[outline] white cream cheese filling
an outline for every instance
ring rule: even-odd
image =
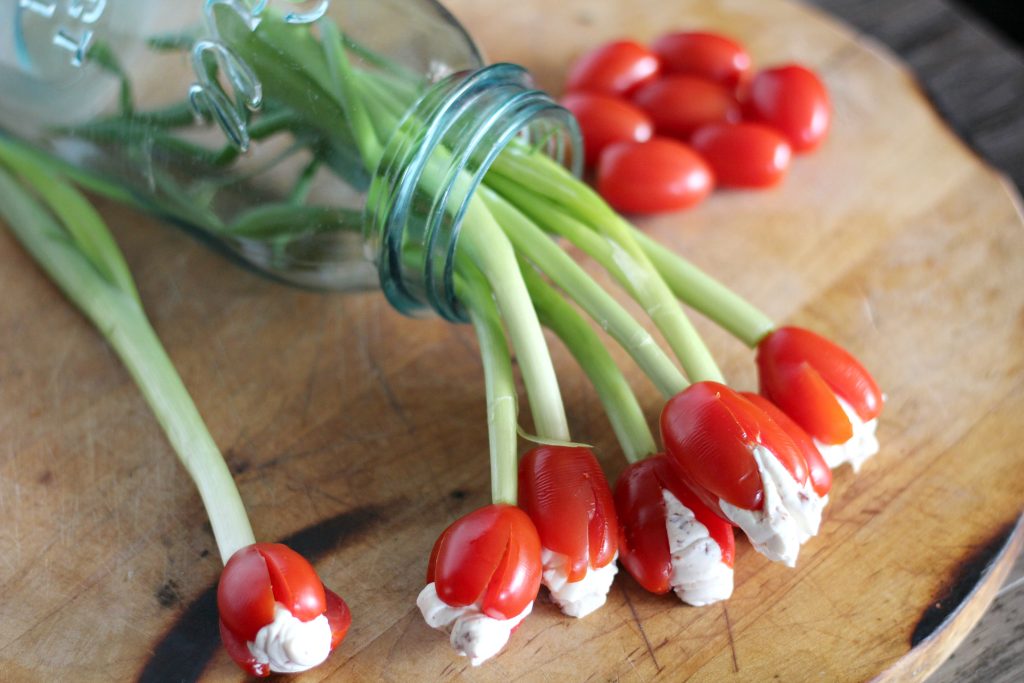
[[[569,563],[567,555],[542,548],[542,562],[543,566],[542,581],[548,588],[553,600],[560,608],[564,614],[579,618],[585,617],[605,604],[608,593],[618,570],[616,563],[618,554],[605,566],[595,569],[588,565],[587,574],[577,582],[568,582]]]
[[[521,613],[509,619],[496,619],[488,616],[482,612],[479,603],[458,608],[447,604],[437,594],[435,584],[431,581],[419,594],[416,603],[426,623],[431,627],[449,633],[452,647],[462,656],[468,657],[473,666],[477,666],[500,652],[508,641],[512,631],[532,610],[533,602],[529,603]]]
[[[276,603],[274,610],[274,620],[260,629],[254,640],[247,643],[248,649],[257,662],[268,665],[271,671],[279,673],[298,673],[312,668],[325,661],[329,654],[332,637],[331,628],[325,615],[320,615],[309,621],[303,622],[297,618],[283,605]]]
[[[824,444],[815,438],[814,442],[829,467],[834,469],[845,463],[849,463],[855,472],[858,472],[862,464],[869,458],[878,452],[880,447],[876,434],[878,419],[863,421],[852,407],[836,394],[836,398],[850,422],[853,431],[852,438],[841,444]]]
[[[751,449],[761,477],[763,489],[763,504],[761,510],[748,510],[734,506],[723,500],[719,501],[720,508],[727,518],[742,529],[757,550],[773,561],[779,561],[791,567],[795,566],[801,545],[818,532],[823,508],[827,504],[828,496],[819,497],[814,491],[809,477],[803,486],[799,485],[774,454],[762,445],[756,445]]]
[[[667,489],[663,489],[663,497],[666,509],[666,527],[672,570],[670,584],[681,601],[694,606],[704,606],[730,597],[733,591],[733,569],[722,561],[721,547],[711,536],[706,526],[697,520],[693,512],[680,501]]]

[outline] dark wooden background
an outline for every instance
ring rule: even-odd
[[[1011,178],[1019,190],[1024,190],[1024,49],[1021,44],[1024,39],[1024,6],[1019,1],[995,0],[952,2],[948,0],[809,0],[813,4],[881,42],[899,55],[912,69],[934,105],[955,130],[980,155]],[[957,651],[930,679],[932,683],[976,682],[1011,683],[1024,679],[1024,556],[1022,557],[987,614]]]

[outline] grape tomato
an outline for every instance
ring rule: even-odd
[[[749,72],[751,67],[751,58],[742,45],[735,41],[719,34],[707,32],[677,32],[662,36],[652,45],[652,50],[661,60],[664,72],[668,74],[686,74],[704,78],[734,89],[740,84]]]
[[[677,141],[656,137],[645,143],[618,143],[606,149],[600,159],[597,172],[597,190],[611,206],[623,212],[643,214],[683,209],[698,203],[707,196],[714,184],[713,175],[704,160],[689,147]]]
[[[739,102],[727,88],[702,78],[684,75],[661,77],[644,85],[633,95],[633,102],[646,112],[653,121],[657,134],[686,140],[698,128],[705,124],[719,122],[738,122],[742,116]]]
[[[568,94],[562,99],[561,104],[574,114],[580,126],[584,144],[585,161],[589,165],[596,164],[602,151],[609,145],[619,142],[644,142],[651,138],[654,128],[651,118],[641,109],[619,98],[593,93],[577,92]]]
[[[785,138],[773,128],[755,123],[743,123],[735,124],[721,123],[704,126],[695,132],[691,140],[692,146],[706,161],[713,171],[718,185],[724,187],[752,188],[767,187],[777,184],[785,175],[791,161],[791,149]]]
[[[575,62],[570,70],[566,86],[569,92],[583,91],[618,96],[626,95],[644,83],[656,77],[660,69],[660,64],[656,55],[650,50],[637,42],[624,40],[606,44],[582,56]]]

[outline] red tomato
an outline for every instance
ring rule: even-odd
[[[761,71],[754,78],[745,99],[745,115],[751,120],[763,122],[779,130],[789,141],[794,151],[798,153],[810,151],[818,147],[827,135],[831,117],[829,97],[825,86],[814,72],[797,65],[788,65]]]
[[[718,185],[724,187],[758,188],[775,185],[784,177],[791,159],[791,150],[784,137],[772,128],[757,123],[744,123],[734,124],[723,123],[707,125],[697,130],[691,138],[691,145],[705,160],[713,170]]]
[[[811,437],[797,424],[769,400],[757,394],[742,391],[740,395],[762,410],[791,437],[800,450],[808,467],[808,476],[811,481],[814,491],[820,496],[824,496],[830,491],[832,483],[832,472]]]
[[[493,504],[477,510],[459,519],[446,529],[436,541],[429,564],[427,580],[434,582],[438,596],[450,606],[466,606],[481,601],[481,611],[495,619],[508,619],[520,614],[538,595],[541,576],[541,544],[533,523],[524,511],[511,505]]]
[[[347,606],[341,598],[324,587],[314,569],[305,558],[282,544],[256,543],[235,552],[225,566],[218,585],[217,598],[222,642],[231,657],[242,668],[255,676],[267,676],[270,672],[269,666],[256,660],[248,648],[247,642],[254,640],[260,629],[274,621],[274,603],[280,603],[301,621],[308,621],[325,614],[332,632],[332,650],[342,641],[351,623],[351,616]]]
[[[597,189],[609,204],[620,211],[634,213],[652,213],[682,209],[698,203],[711,191],[714,182],[712,174],[705,161],[686,145],[669,139],[655,138],[645,143],[621,143],[608,147],[600,158],[597,173]]]
[[[634,93],[632,100],[650,116],[659,135],[687,139],[696,129],[705,124],[719,122],[738,122],[741,117],[740,105],[734,96],[725,88],[715,83],[694,76],[677,75],[660,78],[644,85]]]
[[[643,142],[649,140],[653,133],[653,123],[644,111],[619,98],[593,93],[578,92],[567,94],[560,103],[573,113],[579,123],[582,132],[585,150],[585,158],[588,165],[596,164],[602,151],[611,144],[619,142]]]
[[[685,506],[693,512],[697,520],[706,527],[721,549],[723,562],[733,566],[735,546],[732,525],[708,508],[679,476],[676,469],[665,455],[659,454],[630,465],[622,474],[616,484],[614,498],[620,522],[620,560],[625,568],[646,590],[659,594],[669,592],[672,569],[666,527],[666,512],[662,491],[668,490]]]
[[[835,397],[840,397],[849,404],[861,419],[866,421],[876,418],[882,410],[883,397],[873,378],[853,356],[829,340],[805,329],[794,327],[782,327],[767,335],[758,345],[757,362],[761,392],[813,437],[826,444],[842,444],[853,436],[852,426]]]
[[[530,517],[536,526],[543,547],[567,556],[569,564],[568,581],[573,582],[583,579],[589,567],[598,568],[605,566],[613,560],[617,549],[618,527],[612,495],[600,466],[590,450],[582,447],[542,446],[533,449],[524,456],[519,466],[519,505]]]
[[[570,69],[567,84],[567,91],[585,91],[618,96],[625,95],[640,85],[656,76],[660,69],[658,58],[649,49],[633,41],[617,41],[602,46],[580,57]]]
[[[666,402],[661,417],[661,431],[667,454],[678,465],[683,476],[714,510],[718,508],[718,498],[748,510],[759,509],[763,502],[763,485],[752,451],[753,446],[761,445],[770,450],[801,486],[808,478],[806,461],[791,437],[755,405],[724,385],[714,382],[706,381],[695,383]]]
[[[751,68],[750,56],[740,44],[722,35],[705,32],[680,32],[662,36],[652,45],[652,50],[661,60],[664,73],[693,75],[719,83],[729,88],[735,88],[744,78]]]

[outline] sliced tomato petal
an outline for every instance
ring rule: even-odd
[[[301,621],[309,621],[323,614],[326,608],[326,601],[323,584],[312,565],[301,555],[283,544],[257,543],[256,547],[265,560],[269,573],[275,599],[291,612],[293,616]]]
[[[217,598],[218,609],[221,621],[238,637],[245,641],[252,641],[260,629],[273,621],[275,600],[269,571],[265,560],[255,544],[242,548],[233,554],[223,569],[218,585]]]
[[[811,437],[793,420],[769,400],[760,395],[753,393],[743,392],[742,396],[756,405],[789,434],[800,450],[807,465],[808,476],[812,483],[812,487],[819,496],[824,496],[830,491],[832,483],[832,472]]]
[[[335,650],[346,636],[352,621],[351,613],[347,604],[342,598],[332,591],[324,587],[326,606],[325,614],[332,633],[331,650]]]

